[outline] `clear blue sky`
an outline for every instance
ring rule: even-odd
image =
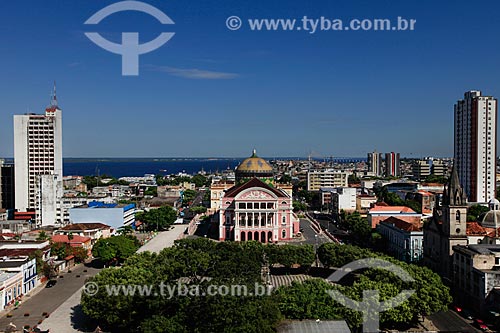
[[[116,1],[88,0],[0,1],[0,61],[2,106],[0,113],[0,156],[13,156],[12,115],[28,112],[41,112],[48,103],[53,80],[57,80],[58,99],[63,110],[63,140],[65,157],[104,157],[247,156],[255,146],[261,156],[305,156],[312,151],[318,156],[364,156],[369,150],[397,151],[406,156],[450,156],[453,152],[453,104],[466,90],[477,89],[488,95],[500,96],[500,3],[496,1],[432,1],[428,0],[388,1],[339,1],[199,0],[144,1],[160,9],[175,21],[175,25],[164,26],[148,15],[135,12],[121,12],[108,17],[97,26],[91,27],[82,24],[96,11]],[[302,31],[254,32],[246,26],[235,32],[225,27],[226,17],[237,14],[244,20],[250,18],[276,18],[327,17],[348,20],[352,18],[395,18],[399,16],[417,19],[415,32],[316,32],[313,36]],[[163,31],[176,32],[175,36],[160,49],[140,57],[140,75],[136,77],[121,77],[121,57],[104,51],[82,35],[89,30],[98,32],[110,40],[119,41],[122,31],[139,31],[142,42],[149,41]],[[202,73],[210,78],[192,78]]]

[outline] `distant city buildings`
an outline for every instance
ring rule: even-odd
[[[496,189],[496,158],[497,128],[497,99],[490,96],[482,96],[481,91],[472,90],[464,93],[464,99],[457,101],[454,107],[454,156],[459,179],[470,202],[488,202],[495,197]]]
[[[386,177],[399,177],[401,176],[400,163],[400,155],[401,154],[392,152],[390,153],[386,153],[385,156],[385,173]]]
[[[412,165],[412,169],[413,179],[420,181],[424,181],[431,175],[438,177],[445,177],[447,173],[447,165],[441,161],[431,158],[419,160],[414,161]]]
[[[332,188],[339,187],[348,187],[348,178],[351,173],[352,172],[333,169],[327,169],[323,170],[312,170],[308,171],[307,176],[307,191],[319,191],[323,187],[328,187]]]
[[[367,159],[368,167],[368,172],[370,175],[377,176],[382,176],[383,172],[382,163],[382,154],[375,151],[371,153],[368,153]]]
[[[62,119],[61,110],[58,105],[54,88],[51,104],[47,107],[44,114],[14,115],[14,146],[15,180],[15,206],[17,210],[22,211],[34,210],[36,213],[35,217],[37,226],[62,224],[63,216],[61,205],[61,199],[63,195],[62,179],[63,175],[62,156]]]

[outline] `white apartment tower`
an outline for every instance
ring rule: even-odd
[[[454,107],[454,157],[460,181],[470,202],[487,202],[495,198],[496,164],[497,120],[497,99],[490,96],[482,96],[481,91],[472,90],[465,93],[463,100],[458,100]]]
[[[57,103],[55,84],[50,104],[46,109],[44,114],[36,114],[14,115],[14,164],[15,172],[15,206],[18,211],[36,210],[36,226],[56,225],[62,223],[62,216],[61,205],[63,193],[62,182],[63,173],[62,160],[62,119],[61,110]]]

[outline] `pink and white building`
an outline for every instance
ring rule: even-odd
[[[286,192],[278,188],[269,185],[258,178],[254,178],[242,184],[234,186],[226,191],[224,195],[221,199],[221,207],[219,213],[219,240],[224,241],[228,240],[241,241],[256,240],[265,243],[288,241],[292,239],[294,235],[299,232],[299,220],[293,212],[292,197]]]

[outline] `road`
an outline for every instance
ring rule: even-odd
[[[322,234],[317,234],[315,230],[312,228],[311,223],[309,220],[301,218],[300,221],[300,226],[304,240],[296,243],[301,244],[307,244],[316,245],[316,238],[317,240],[317,244],[318,246],[324,243],[332,242],[331,241],[326,235]]]
[[[31,297],[25,297],[18,308],[9,312],[13,315],[10,319],[4,316],[0,319],[0,330],[4,330],[10,322],[14,323],[19,329],[26,325],[33,326],[37,324],[40,320],[45,319],[42,313],[46,312],[50,314],[53,312],[84,285],[86,279],[97,274],[102,269],[83,265],[72,268],[72,273],[62,273],[57,279],[57,284],[50,288],[41,287],[43,289]],[[25,313],[29,313],[29,316],[24,316]]]
[[[173,246],[175,240],[179,238],[179,237],[184,231],[188,226],[185,224],[173,224],[170,230],[166,231],[159,232],[158,235],[153,238],[147,243],[137,250],[138,253],[146,251],[154,252],[158,253],[164,248]]]
[[[471,333],[480,332],[468,323],[461,317],[453,311],[448,311],[435,313],[427,318],[432,321],[434,325],[438,328],[440,332],[456,332]]]

